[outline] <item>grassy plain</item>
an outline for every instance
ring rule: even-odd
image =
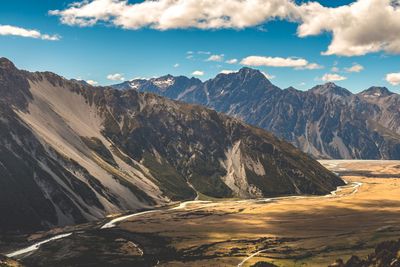
[[[156,234],[168,240],[170,245],[179,253],[179,260],[160,261],[159,266],[238,266],[250,266],[259,261],[266,261],[281,266],[326,266],[338,258],[346,259],[354,254],[367,255],[379,241],[400,238],[400,161],[321,161],[322,164],[333,171],[340,173],[349,185],[330,197],[292,197],[276,199],[233,201],[218,201],[191,203],[182,209],[170,210],[136,217],[119,225],[120,229],[130,232]],[[243,262],[248,257],[258,252],[255,256]]]

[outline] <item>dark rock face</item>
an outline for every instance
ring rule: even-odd
[[[123,91],[110,88],[94,87],[75,81],[69,81],[52,73],[31,73],[17,70],[9,61],[2,59],[0,67],[0,215],[0,232],[13,231],[33,231],[58,225],[80,223],[101,218],[110,213],[148,208],[178,200],[188,200],[200,195],[216,197],[237,197],[246,198],[298,194],[326,194],[343,184],[342,180],[328,171],[317,162],[291,145],[258,128],[249,126],[240,121],[204,107],[177,102],[156,95],[129,90]],[[252,73],[244,74],[254,86],[258,85]],[[158,85],[172,84],[168,77],[158,81]],[[199,81],[182,79],[184,84]]]
[[[342,260],[338,260],[333,264],[329,266],[342,267],[385,267],[389,266],[394,267],[400,267],[400,240],[397,241],[389,241],[383,242],[377,245],[375,249],[374,253],[370,254],[366,259],[361,259],[356,256],[352,256],[346,263]]]
[[[16,68],[12,62],[5,58],[0,58],[0,94],[2,98],[1,101],[12,105],[21,108],[25,108],[27,102],[27,98],[30,97],[28,81],[24,78],[22,73]]]
[[[170,98],[187,102],[200,104],[241,119],[248,123],[265,129],[290,142],[303,151],[318,158],[353,159],[400,159],[400,114],[399,110],[400,96],[383,87],[372,87],[358,94],[353,94],[349,91],[332,83],[317,86],[305,92],[290,88],[282,90],[269,82],[261,72],[248,68],[243,68],[238,73],[224,74],[219,74],[215,78],[200,84],[192,83],[179,89],[175,86],[170,94],[169,87],[158,90],[150,90],[145,86],[141,86],[138,82],[135,88],[139,91],[150,91]],[[128,87],[120,85],[115,88],[123,89]]]

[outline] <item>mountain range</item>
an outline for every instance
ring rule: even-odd
[[[50,72],[29,72],[17,69],[11,61],[1,57],[0,64],[0,211],[0,232],[15,231],[34,231],[50,227],[81,223],[100,219],[110,214],[147,209],[179,201],[205,197],[224,198],[254,198],[279,195],[326,194],[345,183],[313,159],[290,144],[261,129],[246,124],[240,120],[204,107],[171,100],[151,93],[143,93],[138,90],[119,90],[108,87],[96,87],[73,80],[69,80]],[[172,92],[185,87],[188,93],[192,88],[196,89],[203,84],[195,79],[169,77],[152,83],[158,89],[171,90],[170,98],[180,98]],[[257,82],[259,87],[272,86],[264,79],[248,79],[244,81]],[[258,75],[258,71],[242,70],[242,75]],[[235,76],[218,76],[226,78]],[[258,88],[256,83],[252,88]]]
[[[400,95],[390,92],[386,87],[372,87],[356,94],[333,83],[328,83],[316,86],[307,91],[301,91],[291,87],[286,89],[282,89],[272,84],[262,72],[249,68],[243,68],[236,72],[218,75],[214,78],[203,82],[198,79],[181,76],[176,77],[169,75],[157,78],[147,79],[136,79],[112,86],[121,90],[135,89],[140,92],[150,92],[176,100],[203,105],[242,120],[247,123],[262,128],[291,143],[300,149],[316,158],[322,159],[400,159]]]

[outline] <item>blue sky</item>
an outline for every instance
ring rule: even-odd
[[[226,28],[199,29],[192,27],[177,29],[153,29],[144,26],[137,29],[127,29],[106,21],[100,21],[91,26],[68,25],[59,20],[61,16],[47,14],[51,10],[66,10],[73,1],[65,1],[43,0],[39,1],[13,0],[3,0],[0,12],[0,25],[9,25],[26,29],[35,29],[44,34],[59,35],[61,40],[55,41],[9,35],[0,35],[0,55],[11,59],[19,68],[35,71],[49,70],[69,78],[77,78],[95,81],[102,85],[118,83],[106,77],[111,74],[120,74],[126,79],[159,76],[167,74],[192,76],[194,71],[202,71],[204,75],[197,77],[203,80],[214,77],[223,70],[237,70],[242,67],[241,60],[250,56],[291,59],[301,58],[324,67],[315,69],[299,69],[291,67],[252,66],[274,77],[271,81],[282,88],[292,86],[304,90],[325,82],[321,78],[327,74],[339,76],[347,79],[335,83],[356,92],[373,85],[383,85],[396,92],[400,92],[400,86],[391,84],[384,79],[388,73],[400,73],[400,59],[398,54],[384,50],[369,52],[362,55],[340,55],[340,52],[332,55],[320,55],[329,47],[333,37],[330,31],[319,34],[300,38],[296,33],[299,23],[284,20],[266,21],[258,25],[252,25],[242,29]],[[343,0],[335,1],[335,5],[329,4],[334,1],[319,1],[325,7],[339,7],[353,2]],[[212,55],[224,55],[220,62],[206,60]],[[352,72],[348,69],[356,64],[364,68],[358,72]],[[237,59],[239,63],[233,64],[225,63],[231,59]],[[129,1],[129,5],[143,1]],[[199,50],[208,53],[198,53]]]

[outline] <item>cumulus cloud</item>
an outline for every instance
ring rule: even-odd
[[[241,64],[249,66],[258,66],[279,67],[303,67],[307,65],[308,61],[304,59],[300,58],[290,58],[272,57],[254,56],[250,56],[243,59],[242,58]]]
[[[315,1],[311,1],[298,4],[291,0],[160,0],[156,1],[148,0],[137,3],[130,3],[126,0],[84,0],[73,3],[63,10],[53,10],[48,13],[60,17],[61,22],[68,25],[91,26],[99,22],[103,22],[127,29],[136,29],[148,27],[160,30],[191,28],[208,29],[257,27],[271,20],[281,19],[297,23],[299,25],[297,33],[300,37],[319,35],[325,32],[332,33],[332,41],[323,55],[338,55],[349,56],[362,55],[373,52],[383,51],[391,53],[400,53],[400,10],[399,6],[400,0],[358,0],[350,4],[334,7],[326,7]]]
[[[316,63],[311,63],[307,64],[307,65],[303,67],[299,67],[298,69],[305,69],[312,70],[321,69],[325,68],[323,66]]]
[[[19,27],[8,25],[0,25],[0,35],[7,36],[5,35],[24,37],[29,38],[40,39],[45,40],[56,41],[60,40],[61,37],[59,35],[55,35],[43,34],[39,31],[37,30],[27,29]]]
[[[114,73],[116,74],[111,74],[107,75],[107,79],[114,81],[124,81],[125,79],[122,74],[118,73]]]
[[[211,55],[208,59],[207,57],[206,61],[210,61],[219,62],[223,61],[224,55],[220,54],[222,55]]]
[[[354,64],[352,67],[346,68],[344,69],[348,72],[357,72],[357,73],[362,71],[363,69],[364,71],[364,67],[362,65],[358,64]]]
[[[221,70],[222,71],[219,73],[224,74],[236,73],[238,71],[232,70]]]
[[[203,76],[204,75],[204,71],[197,70],[193,72],[192,75],[197,76]]]
[[[298,29],[298,35],[302,37],[314,35],[318,35],[324,32],[331,32],[333,36],[332,41],[328,48],[323,54],[328,55],[358,56],[373,52],[384,51],[390,53],[400,53],[400,40],[398,37],[400,33],[400,18],[399,0],[358,0],[353,3],[335,8],[329,8],[315,2],[311,2],[301,5],[299,8],[301,15],[301,23]]]
[[[396,86],[399,85],[400,85],[400,73],[390,73],[386,75],[386,81],[392,85]]]
[[[178,68],[180,65],[181,64],[177,63],[173,65],[174,68]]]
[[[239,61],[235,58],[231,59],[230,59],[225,62],[228,64],[235,64]]]
[[[93,86],[94,86],[98,85],[98,82],[93,80],[86,80],[87,83]]]
[[[184,28],[216,29],[221,28],[243,28],[258,25],[270,19],[287,17],[291,13],[296,12],[296,5],[289,0],[271,0],[267,1],[257,0],[232,0],[228,1],[224,0],[165,0],[153,1],[149,0],[138,3],[130,3],[126,0],[84,0],[84,1],[72,3],[69,7],[64,10],[53,10],[49,12],[52,15],[60,16],[61,22],[68,25],[91,26],[100,21],[108,22],[120,27],[128,29],[138,29],[144,27],[149,27],[161,30]]]
[[[319,69],[323,67],[315,63],[309,63],[306,59],[300,58],[290,58],[274,57],[254,56],[250,56],[241,60],[241,64],[243,65],[257,67],[263,66],[270,67],[290,67],[298,69]]]
[[[322,78],[322,81],[329,82],[342,81],[347,79],[347,77],[342,76],[338,74],[334,74],[326,73],[328,74],[324,74]]]

